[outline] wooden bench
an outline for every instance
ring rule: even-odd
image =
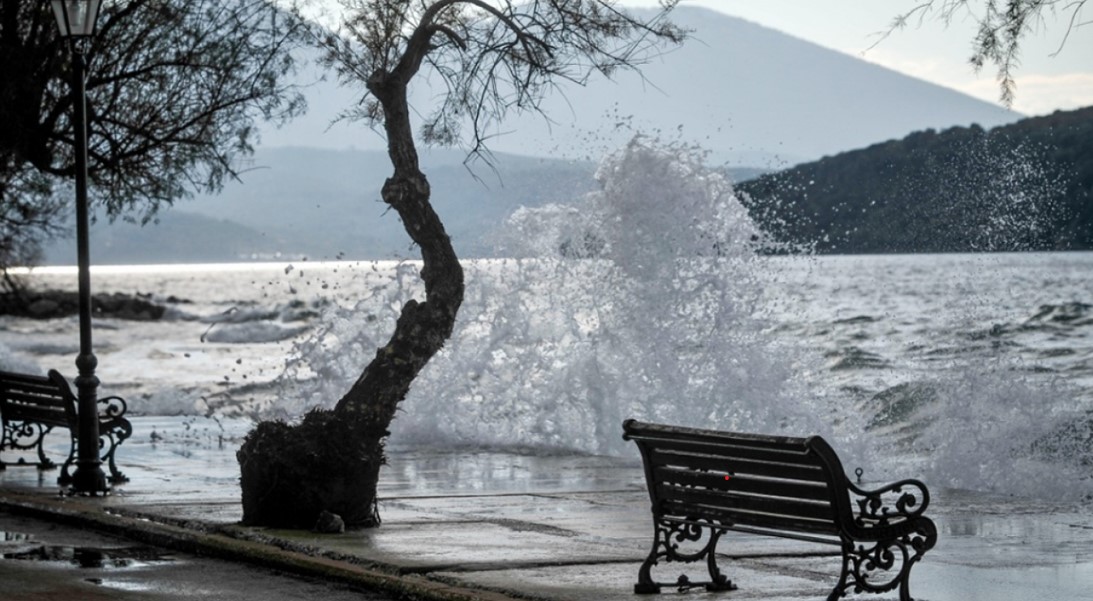
[[[737,588],[719,569],[716,562],[717,542],[729,530],[835,545],[841,547],[842,567],[839,581],[826,599],[833,601],[851,592],[883,593],[899,587],[901,601],[911,601],[908,582],[911,567],[937,542],[935,523],[923,515],[930,497],[924,484],[916,480],[902,480],[874,490],[862,490],[848,479],[837,455],[821,436],[802,438],[723,432],[628,421],[623,423],[624,439],[635,441],[641,453],[652,506],[654,533],[653,548],[640,568],[635,593],[659,593],[661,586],[676,586],[682,590],[703,585],[712,592]],[[651,576],[651,568],[661,562],[707,562],[710,582],[691,582],[684,574],[674,583],[657,583]],[[680,548],[683,543],[697,547],[695,552],[685,552]]]
[[[70,449],[58,481],[63,485],[71,482],[70,466],[76,461],[78,426],[77,400],[67,380],[55,370],[51,370],[46,377],[0,371],[0,418],[3,430],[0,439],[0,450],[37,450],[38,459],[37,466],[41,469],[53,469],[57,465],[45,455],[43,445],[45,436],[56,427],[67,428],[70,433]],[[124,482],[128,480],[116,467],[115,452],[118,446],[132,434],[131,423],[124,417],[127,407],[125,401],[119,397],[108,397],[97,400],[101,406],[98,414],[102,460],[108,464],[111,482]],[[5,462],[0,461],[0,469],[5,469]],[[15,464],[28,464],[21,459]]]

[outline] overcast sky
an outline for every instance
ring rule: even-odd
[[[998,103],[999,92],[994,69],[988,66],[977,75],[968,63],[975,26],[971,16],[946,26],[932,19],[917,27],[912,25],[878,42],[878,33],[887,30],[896,15],[919,4],[918,0],[684,0],[681,5],[702,6],[745,19],[824,46],[847,53],[904,73],[964,92],[987,101]],[[1017,95],[1013,109],[1030,116],[1093,105],[1093,5],[1088,5],[1078,20],[1087,24],[1074,30],[1064,42],[1069,16],[1048,14],[1038,33],[1026,41],[1017,73]],[[655,6],[657,0],[620,0],[630,6]]]

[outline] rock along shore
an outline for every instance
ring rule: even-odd
[[[41,291],[28,291],[18,295],[9,292],[0,295],[0,314],[33,319],[51,319],[69,317],[79,313],[79,295],[74,291],[43,290]],[[108,317],[136,321],[153,321],[161,319],[166,311],[166,307],[152,300],[151,295],[115,293],[101,293],[92,295],[92,314],[97,317]],[[169,299],[173,302],[182,302],[175,299]]]

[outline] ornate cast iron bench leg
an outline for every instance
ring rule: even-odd
[[[130,424],[127,420],[118,420],[114,427],[106,431],[100,439],[101,444],[104,440],[108,450],[102,457],[107,460],[110,473],[110,480],[114,483],[119,483],[128,482],[129,478],[119,471],[115,462],[115,452],[118,446],[128,438],[132,432],[132,428]]]
[[[45,435],[52,430],[52,426],[47,426],[39,434],[36,445],[37,454],[39,459],[39,469],[44,470],[54,469],[56,465],[52,460],[47,457],[44,452],[44,445]]]
[[[99,400],[100,405],[104,406],[100,409],[100,416],[104,419],[101,426],[100,449],[107,447],[106,453],[102,457],[107,461],[111,475],[110,480],[114,483],[129,482],[128,478],[118,470],[115,461],[115,452],[118,446],[132,435],[132,424],[123,416],[127,409],[127,403],[119,396],[110,396]]]
[[[0,437],[0,449],[23,450],[35,449],[38,459],[38,469],[47,470],[56,468],[56,464],[44,454],[44,440],[46,435],[52,431],[53,426],[29,421],[14,421],[4,423],[2,439]],[[21,443],[20,440],[31,440],[31,443]],[[0,469],[4,469],[4,465],[0,461]],[[22,457],[18,463],[23,463]]]
[[[909,592],[909,578],[912,567],[920,560],[924,553],[935,545],[937,537],[936,527],[931,520],[921,519],[915,525],[915,530],[896,539],[880,541],[870,547],[845,540],[842,547],[842,569],[838,583],[828,597],[828,601],[836,601],[850,592],[882,593],[900,587],[900,601],[914,601]],[[898,564],[898,572],[889,579],[877,583],[872,580],[876,574],[885,579],[885,574]]]
[[[64,463],[62,464],[61,473],[58,479],[58,484],[65,486],[69,485],[73,481],[70,471],[70,467],[74,464],[77,454],[77,450],[78,442],[76,433],[70,433],[70,450]]]
[[[128,482],[129,478],[118,470],[115,459],[115,454],[118,446],[132,435],[132,427],[130,422],[122,417],[115,416],[110,419],[100,423],[100,436],[99,441],[100,457],[107,465],[110,472],[109,480],[114,484]],[[62,467],[62,471],[57,483],[64,485],[71,483],[72,479],[69,469],[76,461],[78,441],[76,433],[72,433],[70,450],[67,458]]]
[[[99,443],[101,459],[107,463],[110,473],[109,480],[114,484],[128,482],[129,478],[117,469],[115,458],[115,453],[118,446],[132,434],[132,428],[128,420],[116,419],[114,425],[103,425]],[[68,468],[75,463],[77,452],[77,438],[74,434],[71,438],[71,445],[69,454],[62,467],[62,472],[57,483],[64,485],[71,483],[72,478]],[[105,453],[101,453],[104,448],[107,449]]]
[[[716,527],[657,520],[654,529],[654,541],[651,551],[639,569],[639,578],[633,589],[636,594],[660,594],[662,586],[676,586],[681,592],[703,585],[708,592],[729,591],[737,588],[727,577],[722,574],[716,563],[716,548],[718,540],[725,530]],[[709,582],[692,583],[685,575],[680,575],[676,583],[672,584],[654,582],[651,576],[651,568],[659,563],[661,557],[670,562],[694,563],[705,558],[710,578]],[[704,530],[709,532],[709,539],[699,551],[690,554],[679,552],[679,544],[683,542],[696,542],[701,540]]]

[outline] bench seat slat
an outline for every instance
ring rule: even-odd
[[[664,501],[662,505],[662,515],[692,518],[704,518],[730,527],[738,524],[757,527],[786,533],[795,532],[804,532],[820,534],[839,534],[838,526],[832,521],[816,520],[747,512],[675,501]]]
[[[774,460],[789,464],[798,463],[812,465],[816,465],[816,460],[805,451],[795,446],[774,446],[760,447],[747,444],[713,444],[705,442],[682,440],[640,440],[638,444],[662,450],[704,454],[709,455],[761,460]]]
[[[718,507],[730,512],[741,511],[751,513],[769,514],[773,518],[799,518],[834,521],[834,514],[830,503],[802,501],[773,497],[765,497],[728,492],[685,487],[668,484],[657,484],[658,499]]]
[[[673,483],[683,485],[704,487],[710,489],[826,502],[830,502],[831,494],[829,488],[823,483],[767,479],[746,476],[732,475],[729,480],[725,480],[726,473],[705,473],[669,467],[658,467],[654,471],[657,481]]]
[[[741,444],[762,447],[795,447],[803,451],[806,450],[807,438],[746,433],[718,431],[650,423],[641,423],[629,419],[624,426],[626,438],[632,440],[654,439],[661,440],[690,440],[722,444]]]
[[[714,456],[694,453],[668,452],[653,448],[649,454],[654,468],[658,467],[673,466],[733,474],[745,474],[790,480],[799,480],[813,482],[826,482],[827,476],[821,466],[815,463],[811,465],[793,464],[747,460],[730,457]]]
[[[5,421],[36,422],[56,426],[68,426],[68,421],[67,416],[63,408],[52,409],[43,407],[15,404],[8,404],[3,408]]]
[[[55,388],[50,395],[38,391],[30,392],[23,390],[17,390],[7,389],[3,391],[4,404],[30,404],[64,408],[64,397],[57,394]]]
[[[779,529],[768,527],[742,525],[738,523],[720,522],[722,527],[728,530],[766,536],[771,536],[839,546],[843,544],[835,531],[818,531],[806,533],[795,530],[781,528]],[[661,521],[685,524],[692,524],[710,528],[710,524],[685,518],[671,517],[664,517]]]
[[[26,384],[19,382],[14,383],[5,381],[2,385],[5,396],[11,396],[11,394],[28,394],[28,396],[41,397],[60,398],[60,394],[57,391],[57,387],[54,383],[49,381],[41,382],[26,382]]]
[[[0,371],[0,380],[6,383],[36,385],[47,385],[51,382],[48,377],[44,376],[24,374],[2,371]]]

